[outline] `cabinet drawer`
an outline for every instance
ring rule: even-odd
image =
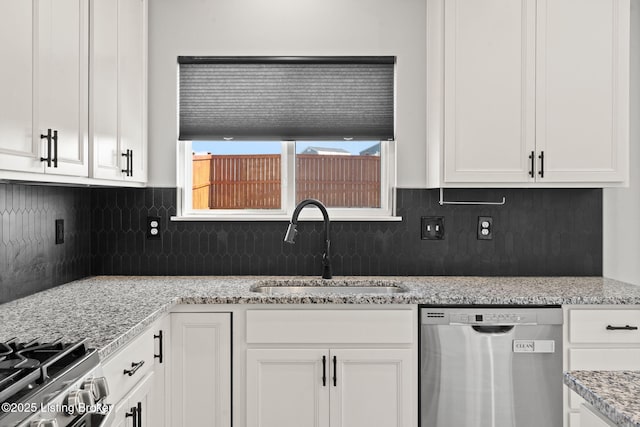
[[[568,370],[640,370],[640,349],[632,348],[627,348],[623,349],[569,349]],[[574,409],[578,409],[584,400],[574,392],[570,390],[570,407]]]
[[[254,310],[248,310],[247,315],[247,343],[346,343],[350,344],[365,343],[409,344],[414,342],[414,321],[412,311],[407,310]]]
[[[611,328],[640,327],[640,309],[624,309],[622,310],[570,310],[569,315],[569,339],[571,343],[601,343],[624,344],[635,343],[640,344],[640,329],[615,329],[611,330]]]
[[[108,400],[109,403],[116,403],[135,386],[137,382],[153,369],[154,361],[154,345],[153,330],[149,329],[103,363],[103,370],[108,382],[110,393]],[[131,371],[133,365],[138,364],[144,362],[131,376],[124,370]]]
[[[606,418],[590,405],[585,403],[581,405],[580,412],[580,427],[615,427],[616,425]]]

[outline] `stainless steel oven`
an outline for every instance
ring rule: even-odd
[[[112,412],[109,406],[103,403],[109,392],[106,380],[103,375],[97,350],[86,348],[84,341],[73,343],[64,343],[60,340],[44,343],[37,341],[22,343],[14,339],[0,344],[0,404],[3,408],[0,412],[0,427],[108,427],[111,422],[109,417]]]
[[[560,307],[527,308],[523,307],[422,307],[421,311],[420,350],[420,427],[559,427],[563,426],[562,407],[562,311]]]

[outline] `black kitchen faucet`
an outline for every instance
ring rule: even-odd
[[[291,220],[284,238],[284,241],[291,244],[295,244],[295,237],[297,233],[297,225],[298,217],[303,208],[308,205],[314,205],[318,207],[322,213],[324,220],[325,241],[325,245],[322,262],[323,268],[322,279],[331,279],[332,277],[330,257],[330,219],[326,208],[323,203],[315,199],[305,199],[298,204],[294,210]]]

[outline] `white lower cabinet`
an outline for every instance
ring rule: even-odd
[[[170,316],[166,316],[152,326],[154,346],[154,364],[153,368],[154,380],[154,384],[152,390],[151,409],[149,415],[149,426],[156,427],[170,427],[168,420],[170,416],[170,406],[168,403],[170,398],[167,378],[169,374],[169,366],[170,362],[169,355],[170,331],[171,321]]]
[[[170,387],[171,421],[166,424],[175,427],[205,426],[222,427],[231,427],[231,313],[171,313],[171,382]]]
[[[411,370],[411,350],[405,349],[249,349],[247,355],[247,425],[253,427],[365,427],[375,425],[390,427],[410,426],[410,411],[411,381],[407,376]]]
[[[580,409],[580,413],[581,427],[615,427],[616,425],[607,419],[594,408],[587,404],[582,404]]]
[[[410,398],[412,397],[410,376],[412,359],[410,349],[339,349],[330,351],[332,360],[336,365],[334,374],[337,382],[331,384],[330,399],[331,427],[363,427],[376,425],[394,427],[411,426]]]
[[[416,363],[413,333],[414,329],[412,311],[394,310],[309,310],[305,311],[267,310],[249,310],[247,314],[246,391],[246,427],[367,427],[376,425],[388,427],[413,427],[417,422],[414,412],[415,390],[414,372]],[[361,327],[358,338],[353,336],[354,326]],[[365,321],[372,325],[386,326],[365,328]],[[291,316],[295,316],[296,322],[289,322]]]
[[[565,328],[565,361],[564,370],[640,370],[640,311],[638,306],[626,306],[622,309],[618,306],[603,306],[596,308],[592,306],[569,306],[564,308]],[[609,424],[596,424],[591,407],[584,408],[586,402],[579,395],[566,387],[565,403],[566,425],[570,427],[581,427],[600,426]]]
[[[154,323],[146,330],[128,344],[106,360],[103,365],[103,370],[109,386],[109,394],[107,398],[107,403],[114,405],[114,426],[143,427],[162,427],[169,424],[164,424],[165,416],[166,368],[167,364],[165,348],[169,334],[169,318],[166,316]]]
[[[157,409],[152,404],[152,397],[154,386],[154,373],[150,372],[123,398],[114,407],[113,427],[158,427],[150,418]]]
[[[329,390],[330,386],[329,363],[329,351],[322,349],[249,349],[247,353],[247,426],[276,427],[322,427],[329,426]],[[323,384],[323,371],[325,380]]]

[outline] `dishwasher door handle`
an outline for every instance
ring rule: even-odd
[[[474,331],[481,333],[490,334],[506,333],[510,331],[514,328],[514,325],[473,325],[472,327]]]

